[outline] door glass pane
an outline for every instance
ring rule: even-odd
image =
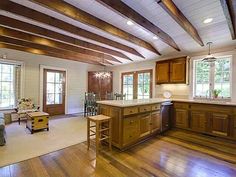
[[[54,104],[54,94],[50,93],[48,94],[47,95],[47,104]]]
[[[133,99],[133,74],[126,74],[128,75],[123,75],[123,94],[126,94],[126,99],[131,100]]]
[[[61,104],[62,102],[62,94],[55,94],[55,104]]]
[[[54,82],[55,78],[54,76],[56,75],[52,72],[47,72],[47,82]]]
[[[63,74],[58,72],[47,72],[47,79],[46,92],[47,90],[46,97],[47,95],[46,101],[47,99],[46,103],[47,105],[56,104],[62,104],[63,102],[62,96],[63,94]]]
[[[62,93],[62,84],[55,84],[55,93]]]
[[[47,93],[54,93],[55,92],[54,89],[54,84],[52,83],[47,83]]]
[[[138,76],[138,99],[145,99],[150,98],[150,72],[146,72],[148,73],[139,73]]]

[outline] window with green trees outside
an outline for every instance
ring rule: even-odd
[[[194,91],[193,92],[193,96],[196,98],[200,97],[205,98],[230,98],[231,96],[231,56],[227,56],[229,57],[220,57],[214,62],[205,62],[201,60],[194,60],[193,64],[194,68],[193,77],[193,87]]]

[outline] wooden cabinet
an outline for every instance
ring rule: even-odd
[[[212,113],[211,122],[211,133],[223,136],[228,136],[229,134],[229,128],[230,130],[229,124],[230,120],[229,122],[229,116],[226,114],[216,113]]]
[[[156,133],[154,132],[160,131],[161,127],[161,118],[160,111],[156,111],[156,112],[151,113],[151,133]]]
[[[207,122],[206,113],[201,111],[191,111],[190,122],[190,128],[195,131],[201,132],[205,132],[206,130]]]
[[[187,128],[189,127],[189,123],[188,110],[180,109],[175,109],[175,126],[179,128]]]
[[[140,131],[140,121],[137,116],[132,117],[126,118],[125,118],[123,122],[124,123],[123,128],[123,144],[124,146],[131,143],[139,138],[140,133],[139,129]]]
[[[140,137],[146,136],[146,135],[150,134],[151,128],[151,118],[150,113],[146,113],[148,114],[143,114],[139,115],[140,123]]]
[[[168,60],[157,62],[156,63],[156,84],[173,83],[186,83],[188,74],[187,71],[187,61],[186,57],[183,57],[179,58]]]
[[[112,72],[110,72],[111,76],[112,77],[104,79],[98,78],[96,78],[95,75],[96,72],[92,71],[90,72],[88,72],[88,92],[92,92],[99,95],[102,100],[104,100],[106,95],[106,93],[110,93],[113,92],[113,77]]]
[[[181,59],[177,59],[170,62],[170,83],[186,83],[186,58],[179,58]]]
[[[164,61],[160,62],[157,62],[156,65],[156,84],[169,83],[169,62],[167,61],[162,62]]]

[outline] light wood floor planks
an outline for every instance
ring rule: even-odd
[[[163,177],[167,177],[171,176],[176,177],[236,177],[236,162],[235,152],[236,146],[235,142],[228,141],[224,143],[216,139],[188,132],[176,130],[166,132],[166,136],[157,136],[122,153],[114,148],[112,152],[103,150],[100,154],[97,159],[95,153],[93,145],[91,150],[87,151],[87,147],[86,142],[76,145],[42,156],[0,168],[0,176],[3,177],[83,177],[91,176],[112,177],[142,177],[146,176]]]

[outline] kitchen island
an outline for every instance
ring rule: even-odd
[[[152,98],[154,99],[132,100],[114,100],[98,101],[99,110],[99,114],[106,115],[112,117],[112,144],[120,149],[125,149],[160,132],[161,128],[161,116],[160,114],[161,104],[165,102],[170,102],[170,100],[168,99]]]

